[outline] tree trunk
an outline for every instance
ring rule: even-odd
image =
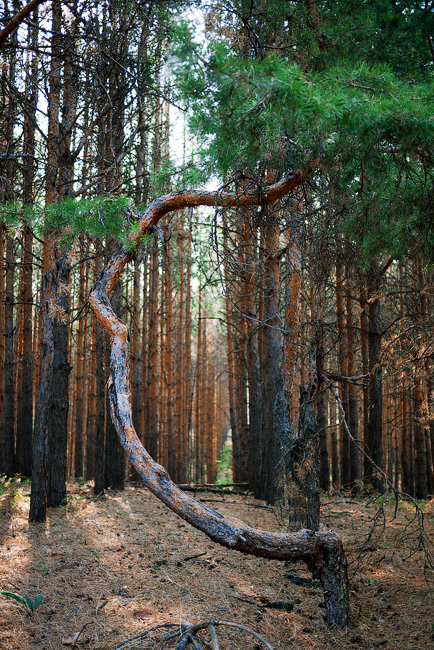
[[[14,400],[14,368],[15,364],[14,359],[14,293],[15,243],[12,237],[6,235],[6,276],[5,299],[5,346],[4,369],[4,409],[3,432],[3,458],[4,472],[8,478],[14,476],[14,437],[15,433]]]
[[[349,267],[346,288],[346,315],[347,337],[347,366],[346,373],[350,378],[356,374],[354,331],[353,305],[352,292],[352,285]],[[353,438],[358,440],[358,414],[357,393],[355,384],[350,381],[347,385],[348,395],[348,426]],[[349,459],[350,475],[349,477],[351,489],[354,491],[360,478],[359,455],[356,445],[351,439],[349,442]]]
[[[29,522],[42,522],[46,520],[46,498],[47,494],[46,479],[48,452],[48,434],[51,418],[52,402],[51,402],[53,378],[54,348],[53,325],[49,312],[49,297],[52,290],[53,278],[52,280],[53,268],[43,274],[42,283],[42,292],[43,298],[40,309],[40,330],[39,345],[40,363],[38,393],[33,436],[32,459],[32,477]]]
[[[380,301],[377,296],[380,286],[380,276],[375,272],[371,272],[367,277],[368,297],[367,306],[369,373],[369,404],[367,428],[364,441],[372,462],[366,455],[364,465],[365,482],[379,492],[383,492],[383,481],[376,471],[375,466],[383,469],[383,460],[382,411],[382,369],[377,366],[381,351]]]
[[[347,348],[345,340],[345,321],[343,264],[341,259],[337,259],[336,264],[336,305],[338,340],[337,348],[338,362],[338,372],[342,377],[346,376],[347,370]],[[339,467],[340,483],[341,487],[348,488],[350,483],[349,438],[341,416],[339,422]],[[349,421],[348,398],[348,392],[347,383],[342,380],[339,383],[339,396],[343,406],[347,425]]]
[[[147,420],[146,435],[148,439],[148,444],[149,452],[154,459],[158,459],[158,425],[159,413],[157,404],[158,396],[158,362],[159,358],[158,351],[158,250],[156,238],[152,245],[152,265],[150,283],[149,329],[148,368]]]
[[[74,477],[79,478],[83,475],[84,459],[84,431],[83,424],[84,374],[85,358],[84,343],[85,319],[82,315],[78,322],[75,352],[75,392],[74,401],[75,420],[74,469]],[[85,273],[83,257],[84,257],[84,246],[83,237],[81,237],[80,246],[79,282],[78,295],[78,304],[79,308],[83,305],[85,293]]]
[[[174,379],[173,356],[173,309],[172,302],[173,298],[172,281],[172,254],[170,246],[167,246],[166,252],[164,269],[165,281],[165,291],[166,313],[165,323],[166,333],[165,339],[166,355],[166,360],[165,375],[167,379],[167,431],[168,453],[168,463],[167,467],[169,474],[175,482],[179,481],[177,470],[177,459],[175,449],[174,404]],[[182,434],[178,429],[178,436]]]
[[[246,355],[247,357],[249,421],[249,485],[256,497],[260,492],[261,452],[262,433],[261,431],[262,417],[261,388],[260,360],[259,355],[259,329],[257,317],[256,297],[257,263],[257,233],[247,215],[251,216],[248,211],[243,223],[243,239],[245,260],[244,277],[245,305],[245,320],[247,343]]]
[[[200,447],[201,438],[203,434],[201,409],[203,385],[202,374],[202,332],[203,328],[202,313],[202,295],[199,287],[197,338],[196,369],[195,392],[195,409],[194,432],[194,447],[195,469],[195,479],[197,483],[201,482],[202,474]]]
[[[69,375],[71,368],[68,361],[68,337],[69,329],[62,319],[67,317],[68,311],[68,296],[67,289],[70,270],[67,253],[61,253],[56,262],[55,269],[55,299],[57,309],[63,310],[64,316],[60,315],[53,324],[53,344],[54,348],[52,378],[52,388],[48,445],[49,461],[47,465],[47,507],[56,507],[62,505],[66,496],[66,461],[68,426],[68,410],[69,406],[68,393]]]
[[[128,372],[128,328],[115,314],[108,300],[114,285],[130,258],[130,254],[126,252],[112,259],[95,285],[90,297],[91,305],[98,320],[110,336],[111,350],[108,390],[113,420],[120,439],[129,458],[141,476],[146,486],[162,501],[187,522],[205,533],[214,541],[229,548],[253,555],[288,561],[302,560],[318,575],[323,587],[328,623],[342,628],[349,625],[350,621],[347,563],[340,538],[332,532],[301,531],[293,534],[271,533],[251,528],[240,521],[225,517],[182,492],[171,480],[166,470],[155,462],[142,446],[133,428]]]
[[[264,312],[262,385],[263,445],[261,481],[262,485],[261,497],[271,503],[275,502],[282,489],[278,484],[282,474],[279,462],[281,452],[279,439],[277,435],[275,423],[275,403],[276,397],[281,389],[281,365],[282,351],[279,310],[280,274],[279,263],[277,256],[279,245],[279,226],[275,216],[267,215],[263,224],[265,231],[265,246],[267,253],[264,272]]]
[[[104,488],[124,489],[124,451],[120,443],[110,412],[112,405],[108,391],[107,390],[106,395],[105,437],[104,478]],[[120,310],[121,292],[120,282],[114,289],[113,303],[115,311],[119,314]],[[109,382],[110,356],[111,343],[106,335],[105,346],[106,371]]]
[[[29,227],[25,225],[23,236],[22,265],[21,275],[22,329],[21,382],[19,388],[16,441],[16,471],[30,478],[32,462],[31,454],[33,427],[33,300],[33,235]],[[34,197],[33,189],[35,172],[35,126],[38,95],[38,54],[33,53],[26,82],[27,108],[24,120],[24,151],[25,157],[23,163],[23,203],[28,204],[33,203]],[[32,23],[29,27],[29,41],[36,50],[38,46],[39,16],[36,9],[32,16]]]
[[[408,378],[406,369],[404,367],[403,371],[401,400],[401,453],[400,457],[401,469],[401,490],[410,495],[414,496],[414,484],[411,460],[411,431],[409,413],[409,401],[407,391]],[[402,263],[399,267],[399,316],[402,321],[407,315],[406,303],[404,298],[406,270]]]
[[[105,484],[105,467],[104,463],[105,455],[105,383],[104,379],[105,375],[104,368],[104,333],[99,327],[96,336],[96,375],[95,379],[96,383],[96,410],[95,433],[95,471],[94,494],[99,495],[104,492]]]

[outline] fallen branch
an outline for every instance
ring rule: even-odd
[[[121,642],[110,650],[118,650],[129,643],[138,639],[143,638],[153,631],[169,627],[177,627],[178,625],[174,623],[164,623],[150,628]]]
[[[203,552],[190,556],[188,556],[182,559],[181,562],[184,562],[189,561],[193,559],[196,559],[203,556],[207,555],[207,552]]]

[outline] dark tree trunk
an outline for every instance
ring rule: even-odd
[[[348,353],[345,334],[344,282],[342,259],[337,259],[336,264],[336,309],[337,319],[338,341],[337,349],[339,374],[344,377],[347,373],[347,357]],[[340,483],[341,487],[348,488],[350,483],[350,467],[349,446],[350,440],[344,423],[341,416],[339,422],[339,467]],[[341,380],[339,384],[339,396],[343,406],[347,425],[349,421],[348,394],[348,389],[347,382]]]
[[[69,374],[71,370],[68,360],[68,342],[69,326],[62,320],[67,318],[69,307],[67,289],[70,270],[67,253],[63,252],[56,261],[56,304],[63,312],[65,316],[61,316],[53,323],[53,343],[54,347],[53,366],[53,390],[51,400],[51,419],[49,424],[47,494],[47,507],[55,507],[62,505],[66,496],[66,481],[69,393]]]
[[[380,286],[380,278],[378,274],[372,273],[367,277],[368,295],[367,308],[369,372],[370,372],[368,396],[369,400],[367,428],[364,441],[370,457],[365,456],[364,463],[364,482],[379,492],[383,492],[383,481],[376,471],[376,467],[383,468],[382,406],[382,369],[377,366],[381,352],[380,300],[376,297]]]
[[[139,261],[136,259],[134,268],[133,283],[132,309],[131,318],[131,363],[132,385],[134,424],[138,436],[141,440],[141,413],[142,409],[141,396],[141,372],[142,368],[141,341],[140,302],[140,272]],[[131,480],[138,480],[138,476],[132,467],[129,474]]]
[[[259,343],[256,300],[255,282],[257,274],[257,266],[256,257],[257,253],[256,236],[249,221],[245,220],[244,225],[244,240],[246,260],[245,267],[245,306],[247,341],[247,364],[249,395],[249,479],[250,489],[253,489],[255,496],[260,494],[260,486],[262,431],[261,432],[262,414],[261,389],[261,380],[259,350]]]
[[[33,235],[29,227],[25,225],[23,236],[22,265],[21,275],[22,323],[21,382],[19,388],[17,420],[15,465],[18,472],[27,477],[31,476],[32,459],[31,455],[33,426],[33,292]],[[28,204],[33,203],[34,197],[33,189],[35,172],[35,127],[38,96],[38,56],[34,52],[26,81],[27,108],[24,120],[24,152],[26,156],[23,161],[23,203]],[[29,27],[29,41],[36,50],[38,46],[39,16],[36,9],[32,16],[32,23]]]
[[[21,281],[21,298],[23,303],[22,312],[22,349],[21,362],[22,366],[18,400],[15,463],[16,471],[24,476],[31,477],[32,458],[31,454],[33,426],[33,384],[32,380],[33,362],[33,317],[32,310],[33,294],[32,279],[33,275],[32,266],[33,235],[27,226],[24,231],[23,242]]]
[[[299,435],[302,445],[303,454],[297,469],[300,477],[301,475],[302,491],[306,499],[305,520],[307,528],[314,531],[319,531],[320,511],[320,494],[318,476],[319,465],[318,460],[318,425],[315,412],[314,402],[311,395],[301,387],[300,403],[299,426]]]
[[[347,350],[347,376],[351,377],[356,374],[354,328],[352,290],[352,284],[349,276],[347,284],[346,299]],[[353,382],[348,382],[347,386],[348,394],[348,426],[354,440],[358,440],[358,408],[356,387]],[[354,491],[360,478],[359,453],[356,444],[350,439],[349,444],[350,486]],[[348,274],[350,273],[350,269],[348,269]]]
[[[15,244],[12,237],[6,236],[6,280],[5,303],[5,348],[4,371],[4,410],[3,433],[3,470],[7,477],[12,477],[14,474],[14,431],[15,427],[14,406],[14,319],[14,294]]]
[[[276,397],[281,390],[281,367],[282,347],[280,329],[279,306],[279,293],[280,289],[279,264],[276,256],[279,244],[279,228],[275,216],[267,216],[264,225],[267,256],[265,261],[264,296],[264,311],[262,387],[262,413],[263,445],[261,479],[261,497],[271,503],[275,502],[282,487],[279,487],[278,469],[283,469],[279,464],[281,449],[275,426],[275,403]]]
[[[79,320],[77,331],[75,352],[74,403],[74,422],[75,426],[74,435],[74,477],[79,478],[83,475],[84,463],[84,426],[83,428],[84,416],[83,410],[84,402],[84,366],[85,362],[84,339],[85,326],[86,322],[83,315]],[[84,242],[82,237],[80,243],[80,255],[81,261],[79,265],[79,275],[78,304],[79,308],[83,305],[86,287],[85,288],[84,249]]]
[[[43,274],[42,291],[43,297],[40,310],[40,336],[39,353],[40,357],[39,380],[32,449],[32,475],[29,522],[42,522],[46,520],[46,500],[47,496],[46,479],[48,456],[48,434],[51,421],[54,350],[53,322],[49,314],[49,298],[52,291],[53,276],[53,269]]]
[[[410,495],[414,496],[414,484],[411,460],[411,430],[409,412],[409,400],[407,392],[407,385],[408,379],[406,369],[403,369],[403,376],[401,398],[401,438],[400,443],[401,447],[400,452],[401,476],[401,490]],[[399,267],[399,314],[401,319],[405,318],[407,314],[407,308],[405,298],[405,290],[406,270],[402,263]]]
[[[147,414],[146,439],[148,443],[149,454],[156,460],[158,457],[158,428],[159,412],[157,404],[158,396],[158,359],[159,361],[158,349],[158,246],[155,238],[152,245],[152,266],[150,282],[149,345],[148,352],[148,375]]]
[[[99,495],[104,492],[105,482],[104,462],[105,452],[105,389],[104,356],[104,336],[102,331],[99,327],[96,336],[96,409],[95,432],[95,471],[94,494]]]

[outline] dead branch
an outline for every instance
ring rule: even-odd
[[[424,551],[425,561],[429,569],[434,569],[433,543],[430,537],[426,532],[424,526],[424,514],[419,505],[414,497],[398,490],[394,486],[383,469],[375,463],[365,447],[358,440],[354,438],[349,428],[345,415],[344,407],[340,398],[333,384],[324,374],[323,376],[333,395],[338,405],[346,432],[349,437],[360,453],[367,458],[372,466],[381,476],[391,493],[393,494],[395,502],[393,520],[396,516],[400,499],[410,502],[414,508],[414,517],[405,528],[404,532],[398,545],[402,542],[409,526],[416,520],[417,526],[417,538],[416,549]],[[373,524],[367,538],[361,548],[356,561],[360,562],[365,552],[370,548],[374,533],[379,524],[384,531],[386,524],[386,518],[382,501],[373,520]]]
[[[41,4],[46,0],[31,0],[31,2],[24,6],[9,22],[0,32],[0,47],[5,42],[8,37],[25,19],[25,18]]]
[[[138,634],[123,641],[111,649],[114,650],[118,650],[132,641],[143,638],[153,631],[160,629],[171,627],[177,627],[178,625],[174,623],[164,623],[159,625],[152,627]]]

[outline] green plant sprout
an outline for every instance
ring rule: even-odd
[[[4,591],[0,591],[1,594],[16,601],[31,613],[33,613],[39,608],[42,603],[44,598],[44,594],[43,592],[35,596],[34,600],[25,592],[24,597],[19,594],[12,592]]]

